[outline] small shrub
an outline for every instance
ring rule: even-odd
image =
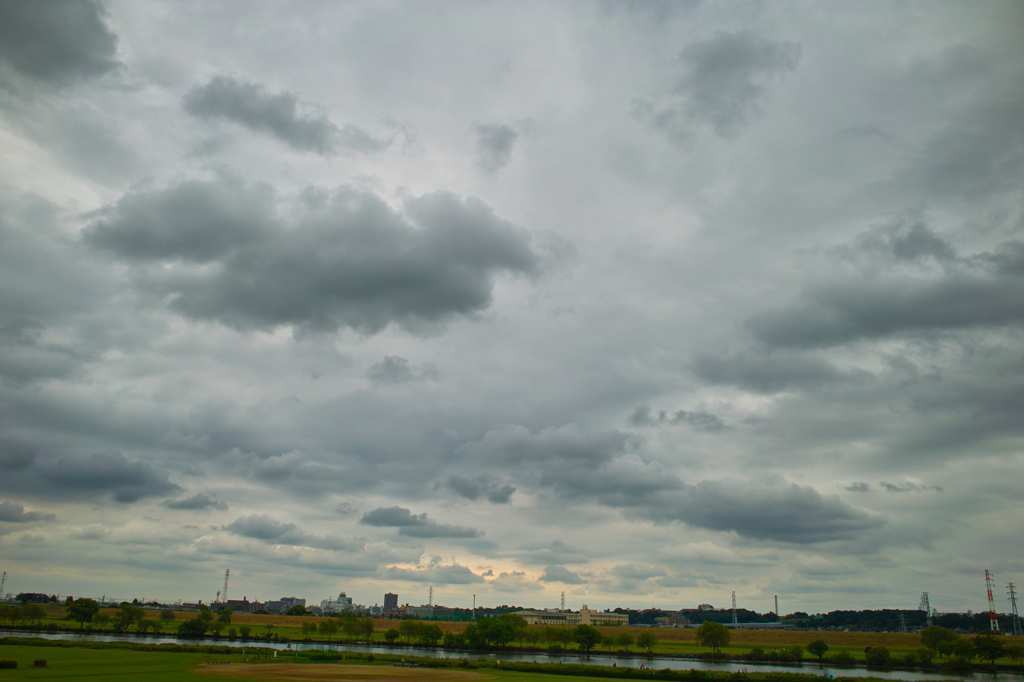
[[[849,651],[840,651],[825,657],[825,661],[833,665],[840,666],[849,666],[855,664],[855,658]]]
[[[48,662],[44,659],[37,659],[33,661],[33,665],[36,667],[46,667],[47,663]]]
[[[14,660],[0,660],[0,669],[10,669],[17,668],[18,663]]]
[[[891,660],[891,655],[889,651],[886,647],[869,647],[865,649],[865,656],[866,662],[869,667],[883,667],[888,665]]]
[[[374,655],[371,653],[367,655],[366,660],[371,663],[374,661]]]
[[[558,644],[553,644],[548,647],[547,652],[550,654],[559,654],[563,651],[563,647]]]

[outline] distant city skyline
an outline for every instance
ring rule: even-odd
[[[231,596],[326,598],[342,592],[367,605],[394,591],[407,603],[480,604],[549,607],[634,608],[737,604],[757,612],[782,612],[916,607],[923,591],[939,611],[988,610],[983,572],[992,571],[1000,608],[1009,582],[1024,584],[1019,532],[1024,518],[1024,3],[1014,0],[887,3],[561,2],[145,2],[0,2],[0,548],[6,591],[213,601],[230,567]]]

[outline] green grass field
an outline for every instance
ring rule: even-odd
[[[0,680],[69,679],[88,679],[97,682],[123,682],[128,679],[143,677],[154,682],[176,682],[180,680],[211,682],[211,677],[190,672],[194,668],[208,661],[223,660],[238,660],[239,656],[222,656],[207,654],[193,654],[131,651],[106,649],[18,646],[0,646],[0,659],[17,661],[19,667],[12,669],[0,670]],[[32,666],[35,659],[46,659],[47,667],[39,668]]]

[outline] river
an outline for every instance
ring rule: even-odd
[[[816,663],[808,662],[801,666],[735,662],[715,662],[668,656],[630,658],[594,653],[588,657],[577,655],[551,655],[544,653],[480,653],[421,648],[412,646],[372,646],[317,642],[313,643],[293,642],[227,640],[222,638],[180,639],[172,636],[59,632],[25,632],[0,630],[4,635],[18,637],[33,637],[58,640],[108,642],[121,641],[227,646],[239,648],[268,648],[283,651],[327,650],[341,652],[379,653],[440,658],[457,658],[548,663],[569,663],[589,665],[613,665],[637,668],[643,666],[651,668],[681,670],[693,669],[732,672],[772,672],[789,671],[823,676],[829,674],[839,677],[871,677],[895,680],[922,681],[958,679],[976,682],[1021,682],[1021,676],[1005,673],[974,673],[963,675],[914,671],[819,667]]]

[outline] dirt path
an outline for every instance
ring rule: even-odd
[[[200,666],[194,672],[223,677],[274,680],[364,682],[409,682],[413,680],[425,682],[464,682],[491,678],[485,674],[442,669],[399,667],[388,665],[366,666],[327,664],[255,664],[234,663],[227,665]]]

